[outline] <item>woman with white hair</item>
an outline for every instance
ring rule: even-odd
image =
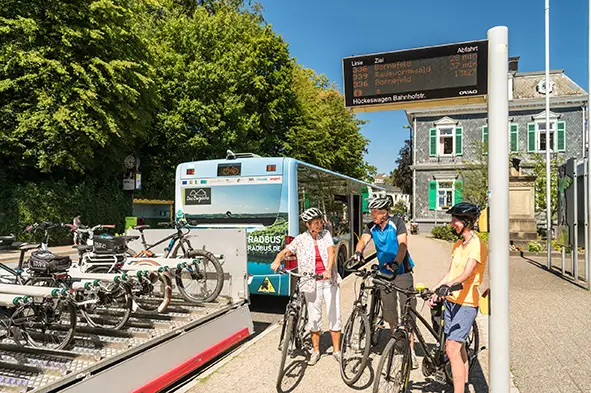
[[[330,232],[324,228],[324,215],[318,208],[311,208],[304,211],[300,217],[306,223],[307,231],[299,235],[277,255],[271,267],[275,271],[279,268],[281,261],[290,255],[297,255],[299,274],[315,274],[322,275],[323,279],[303,278],[300,289],[304,295],[307,303],[308,317],[308,327],[311,332],[313,350],[308,365],[315,365],[321,357],[319,347],[321,331],[322,301],[326,303],[328,318],[328,327],[331,335],[333,346],[333,356],[339,362],[341,356],[340,347],[341,326],[340,307],[340,279],[335,262],[335,248]]]

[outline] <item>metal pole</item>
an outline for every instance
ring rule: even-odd
[[[509,167],[499,171],[495,165],[488,166],[489,189],[489,205],[492,212],[490,216],[489,251],[489,269],[492,311],[489,321],[489,345],[490,391],[496,393],[510,393],[509,350]],[[489,158],[489,162],[509,163],[508,102],[508,27],[498,26],[489,30],[487,34],[489,50],[488,79]]]
[[[550,109],[550,83],[549,70],[550,66],[549,39],[549,15],[550,5],[549,0],[545,0],[545,76],[546,90],[545,94],[546,104],[546,130],[545,134],[546,142],[546,188],[547,220],[547,268],[551,270],[552,264],[552,230],[551,207],[551,185],[550,154],[551,146],[549,113]]]
[[[577,268],[578,264],[578,233],[579,229],[578,224],[578,204],[579,206],[577,183],[578,185],[578,163],[575,161],[573,173],[569,174],[573,180],[573,193],[574,197],[572,202],[573,204],[574,218],[572,227],[574,232],[573,236],[574,244],[572,251],[572,263],[571,272],[572,276],[576,278],[575,272]]]
[[[562,274],[564,277],[565,273],[565,260],[566,256],[565,251],[565,246],[561,247],[561,268]]]
[[[585,238],[585,279],[587,282],[587,288],[591,290],[590,267],[589,246],[591,243],[591,231],[589,231],[589,224],[591,221],[591,209],[588,208],[591,204],[591,185],[589,182],[589,159],[591,156],[591,131],[589,115],[591,110],[591,105],[588,104],[587,111],[588,116],[587,123],[587,148],[588,150],[586,164],[584,160],[585,173],[587,174],[586,179],[585,188],[587,192],[585,200],[586,211]],[[589,47],[588,58],[589,56],[588,65],[588,77],[591,78],[591,41],[588,42]],[[591,24],[591,0],[589,0],[589,21]],[[588,94],[591,94],[591,81],[588,79]],[[591,25],[589,25],[589,37],[591,40]],[[591,102],[588,98],[588,103]]]

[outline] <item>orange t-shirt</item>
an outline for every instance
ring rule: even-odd
[[[463,289],[452,293],[447,299],[452,302],[464,305],[475,307],[479,306],[479,293],[478,288],[482,281],[488,254],[487,246],[478,236],[474,235],[474,237],[470,240],[466,246],[462,246],[462,239],[454,244],[452,252],[452,259],[450,275],[451,281],[459,276],[464,272],[468,259],[472,258],[478,262],[472,274],[463,284]]]

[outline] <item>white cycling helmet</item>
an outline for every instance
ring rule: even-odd
[[[391,205],[391,200],[388,198],[375,198],[368,203],[368,208],[371,209],[386,210],[390,209]]]
[[[322,211],[316,208],[310,208],[306,210],[305,210],[300,216],[303,221],[307,223],[308,222],[314,219],[319,218],[323,218],[323,214]]]

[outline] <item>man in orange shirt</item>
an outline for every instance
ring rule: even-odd
[[[463,237],[455,243],[452,250],[452,260],[449,270],[436,286],[438,288],[445,285],[450,287],[458,283],[463,283],[463,289],[452,293],[445,298],[444,328],[446,337],[446,353],[450,361],[454,385],[454,393],[464,393],[468,382],[468,356],[465,347],[465,343],[478,312],[479,296],[478,288],[482,281],[488,254],[487,246],[474,232],[474,225],[480,214],[479,206],[465,202],[460,202],[446,212],[452,215],[450,226]],[[428,302],[432,308],[440,299],[435,293]]]

